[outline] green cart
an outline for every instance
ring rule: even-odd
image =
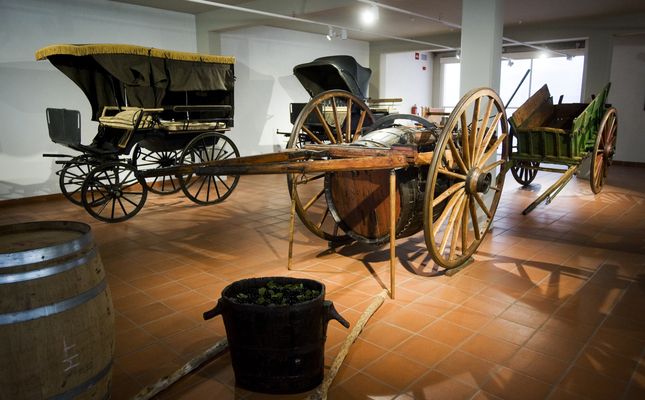
[[[554,104],[546,84],[528,99],[522,106],[518,108],[509,120],[511,126],[512,148],[510,158],[512,162],[511,172],[516,181],[525,187],[535,179],[538,171],[543,171],[564,173],[560,178],[522,212],[526,215],[546,199],[548,205],[578,170],[583,160],[590,157],[590,185],[594,194],[600,193],[615,151],[617,132],[617,117],[616,108],[605,106],[610,84],[607,84],[600,94],[589,103],[561,104]]]

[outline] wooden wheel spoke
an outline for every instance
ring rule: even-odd
[[[435,237],[443,224],[446,218],[452,211],[457,203],[465,193],[462,189],[452,197],[448,202],[446,206],[440,215],[434,223],[433,221],[433,227],[432,232]]]
[[[444,168],[438,168],[437,171],[442,174],[455,178],[460,179],[465,181],[467,177],[466,175],[456,173],[451,171]]]
[[[314,108],[317,117],[323,126],[325,132],[329,140],[333,143],[337,143],[323,114],[316,104]]]
[[[476,165],[480,163],[482,159],[483,155],[486,151],[487,148],[497,129],[497,125],[501,119],[502,113],[497,113],[493,119],[493,123],[489,126],[485,124],[482,125],[482,129],[486,126],[486,132],[483,137],[482,141],[479,144],[477,151],[477,157],[475,161]],[[484,158],[485,161],[488,158]]]
[[[433,200],[432,205],[432,207],[435,207],[459,190],[465,187],[465,182],[458,182],[450,187]]]
[[[355,142],[358,138],[363,127],[363,126],[367,112],[366,110],[362,110],[361,113],[356,129],[352,138],[351,142]]]
[[[478,154],[481,150],[481,143],[484,137],[488,127],[488,120],[490,119],[490,115],[494,104],[493,99],[489,97],[489,99],[485,113],[482,122],[481,126],[479,128],[479,133],[478,131],[473,152],[474,154]]]
[[[458,233],[458,226],[456,230],[455,224],[460,220],[460,216],[463,205],[461,200],[465,193],[460,193],[459,200],[457,200],[457,203],[451,210],[450,216],[447,223],[439,249],[439,253],[442,254],[445,250],[449,236],[456,237],[455,233],[459,234]],[[451,245],[451,252],[448,259],[450,259],[452,255],[452,245],[457,243],[452,242]]]
[[[296,185],[300,185],[309,183],[309,182],[317,180],[324,177],[325,175],[325,173],[320,173],[322,174],[319,174],[309,178],[304,177],[300,180],[296,180]]]
[[[463,151],[463,163],[466,168],[465,172],[469,170],[471,165],[470,144],[469,131],[465,111],[460,116],[461,125],[462,129],[461,134],[461,143]]]
[[[337,112],[337,108],[336,104],[335,97],[332,96],[331,99],[332,108],[336,132],[337,132],[337,138],[338,142],[342,142],[342,131],[340,128],[339,120]]]
[[[492,215],[486,204],[484,202],[480,195],[477,193],[473,193],[472,195],[473,197],[476,201],[479,206],[486,215],[488,218],[492,218]]]
[[[303,124],[302,128],[309,137],[315,142],[319,144],[324,144],[321,140],[317,138],[315,134],[309,129],[305,126]]]
[[[488,165],[481,168],[481,172],[483,173],[487,173],[499,166],[505,163],[505,161],[504,159],[500,159],[491,164]],[[528,169],[524,169],[523,171],[529,171]]]
[[[469,196],[465,196],[464,201],[464,207],[462,212],[461,233],[461,239],[462,243],[461,247],[462,255],[466,255],[466,250],[469,246],[468,245],[468,226],[469,206],[470,200]]]
[[[469,144],[470,148],[469,151],[471,155],[470,167],[472,167],[473,161],[474,161],[472,157],[475,155],[475,149],[476,143],[479,127],[480,100],[480,98],[477,98],[474,105],[473,112],[472,122],[469,137]]]
[[[474,203],[470,197],[468,203],[471,219],[473,224],[473,228],[476,240],[481,240],[481,234],[479,226],[478,218]]]
[[[320,229],[321,229],[323,224],[330,212],[329,207],[326,207],[322,217],[320,221],[317,225],[317,228]]]
[[[448,136],[448,143],[449,147],[454,159],[459,167],[464,173],[468,173],[469,169],[466,166],[457,148],[452,139],[452,136]]]
[[[481,167],[492,155],[496,153],[499,147],[504,141],[507,135],[507,133],[503,133],[483,156],[476,165],[481,168]]]
[[[348,101],[347,106],[346,123],[347,127],[346,132],[346,136],[348,143],[352,136],[351,133],[352,112],[353,103],[351,98],[349,98]]]
[[[306,203],[303,207],[303,208],[305,211],[309,209],[324,193],[324,188],[323,188]]]

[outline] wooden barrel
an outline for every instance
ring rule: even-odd
[[[326,198],[332,215],[349,236],[360,242],[374,244],[389,242],[389,217],[390,213],[389,190],[389,171],[384,170],[336,172],[327,175],[325,184]],[[415,234],[423,228],[423,204],[424,196],[420,189],[425,186],[427,169],[409,168],[397,170],[396,201],[396,237],[401,238]],[[414,144],[416,130],[404,127],[392,127],[372,132],[364,136],[352,145],[389,148],[393,145]]]
[[[114,350],[114,313],[103,266],[88,225],[74,222],[35,222],[0,227],[0,399],[108,399]]]

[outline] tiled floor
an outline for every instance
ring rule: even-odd
[[[523,190],[509,176],[493,229],[477,252],[475,262],[452,278],[435,273],[421,234],[397,241],[397,300],[387,300],[370,321],[348,355],[331,388],[331,399],[644,399],[645,394],[645,169],[613,166],[602,194],[593,197],[586,181],[575,177],[551,205],[539,207],[526,217],[519,212],[558,176],[541,172],[535,186]],[[297,224],[294,271],[286,271],[289,199],[284,176],[246,176],[226,203],[201,208],[177,195],[166,197],[151,195],[142,213],[122,224],[105,224],[92,220],[83,210],[63,201],[0,207],[0,224],[40,220],[80,220],[91,224],[105,265],[116,311],[116,350],[113,377],[113,399],[128,399],[147,385],[168,374],[226,335],[220,317],[204,322],[200,314],[212,306],[228,282],[252,276],[289,275],[316,279],[326,284],[329,299],[354,324],[374,296],[389,284],[388,249],[353,245],[327,252],[326,244]],[[239,399],[302,398],[306,396],[264,396],[235,388],[230,358],[227,352],[157,396],[161,399]],[[327,365],[331,363],[348,331],[331,321],[326,344]]]

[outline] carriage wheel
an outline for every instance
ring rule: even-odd
[[[193,173],[179,176],[179,182],[181,189],[190,200],[201,205],[215,204],[224,201],[233,191],[239,180],[239,175],[199,175]],[[231,139],[222,134],[214,132],[201,133],[190,141],[183,151],[179,161],[180,165],[200,164],[218,160],[228,160],[237,158],[241,155]]]
[[[366,104],[359,98],[348,92],[340,90],[330,90],[322,93],[314,97],[303,109],[299,115],[293,128],[286,148],[301,148],[306,144],[339,144],[355,142],[361,135],[364,129],[374,123],[374,117]],[[295,198],[297,214],[305,226],[313,233],[326,240],[338,242],[348,238],[331,214],[325,191],[326,173],[313,173],[311,174],[287,174],[289,189],[290,194]],[[296,192],[292,193],[295,179]]]
[[[132,155],[133,165],[140,170],[146,170],[175,166],[178,162],[180,154],[178,150],[164,151],[152,151],[144,148],[137,143]],[[177,193],[181,188],[178,181],[173,177],[164,175],[156,177],[151,181],[146,181],[146,185],[149,191],[153,193],[162,195]]]
[[[591,160],[590,171],[590,185],[594,194],[598,194],[602,189],[608,168],[611,164],[615,150],[617,134],[617,114],[615,108],[610,108],[605,112],[598,131]]]
[[[82,204],[86,210],[92,217],[105,222],[119,222],[129,219],[138,213],[144,205],[147,195],[147,188],[143,181],[136,177],[136,170],[132,165],[125,163],[111,162],[99,166],[93,169],[83,183],[81,191]]]
[[[535,161],[528,161],[523,160],[519,161],[515,161],[514,165],[511,168],[511,172],[514,178],[517,182],[523,186],[528,186],[535,178],[538,172],[537,168],[538,168],[540,163]]]
[[[72,203],[79,206],[82,206],[81,193],[81,189],[84,181],[92,169],[93,165],[86,156],[82,155],[73,158],[64,164],[63,168],[59,171],[59,184],[61,191],[66,198]]]
[[[460,266],[469,259],[476,250],[486,234],[494,217],[501,194],[508,165],[508,125],[503,105],[497,94],[492,89],[482,88],[470,91],[462,98],[451,114],[436,145],[429,170],[425,196],[424,234],[427,246],[434,261],[439,265],[447,269]]]

